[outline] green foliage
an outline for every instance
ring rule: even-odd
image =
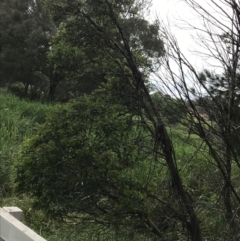
[[[153,240],[153,239],[146,237],[143,236],[145,235],[139,235],[132,233],[128,234],[123,230],[115,231],[117,230],[104,230],[104,228],[95,224],[94,226],[90,226],[89,228],[82,229],[81,233],[77,232],[76,231],[76,227],[75,227],[71,230],[70,231],[68,226],[68,228],[56,229],[54,230],[54,234],[47,236],[47,240],[50,241],[107,241],[105,240],[112,241],[149,241]],[[80,226],[79,229],[81,228]]]
[[[186,115],[180,100],[179,100],[168,95],[164,95],[160,92],[156,92],[151,95],[152,99],[156,106],[156,107],[162,115],[164,119],[165,122],[171,125],[172,124],[177,124],[181,123],[181,119]]]
[[[123,218],[126,216],[125,212],[129,213],[134,212],[136,205],[144,212],[148,212],[148,208],[144,202],[146,198],[146,194],[144,190],[148,173],[147,171],[143,171],[146,164],[140,151],[140,141],[141,131],[137,133],[133,132],[132,118],[122,106],[109,104],[109,102],[102,102],[98,98],[82,97],[75,101],[63,106],[58,106],[48,117],[46,122],[40,126],[36,135],[24,142],[20,158],[16,164],[17,172],[17,191],[27,192],[36,197],[36,205],[54,216],[65,216],[82,212],[94,215],[96,219],[113,220],[119,216]],[[155,184],[150,182],[147,190],[156,188]]]
[[[16,159],[18,152],[20,146],[23,139],[31,135],[35,132],[35,127],[44,121],[46,113],[51,108],[47,105],[35,103],[31,103],[26,101],[21,101],[16,97],[6,92],[6,90],[0,89],[0,154],[1,158],[0,163],[0,194],[9,195],[12,187],[12,172],[11,168],[13,164],[13,160]]]
[[[47,65],[47,58],[46,53],[49,49],[49,43],[50,35],[54,32],[54,27],[47,14],[42,9],[42,1],[24,0],[5,0],[0,2],[0,52],[0,74],[1,78],[0,80],[1,86],[8,86],[17,82],[23,83],[25,89],[20,93],[26,97],[30,94],[30,98],[36,98],[35,94],[44,92],[46,94],[53,75],[51,69]]]
[[[107,63],[101,50],[95,46],[85,42],[77,43],[73,42],[72,37],[76,38],[72,35],[77,35],[76,31],[80,30],[72,30],[76,28],[76,20],[70,18],[66,23],[62,23],[59,27],[57,32],[51,40],[51,44],[52,48],[48,53],[49,64],[53,67],[55,72],[59,73],[63,76],[65,81],[60,84],[60,88],[66,89],[62,92],[66,93],[70,92],[75,95],[84,94],[82,93],[89,94],[94,90],[98,88],[102,83],[106,82],[105,78],[106,67],[109,62]],[[80,38],[83,36],[78,36],[76,37]]]
[[[188,191],[195,200],[195,207],[201,223],[201,227],[205,238],[209,238],[215,240],[231,240],[232,237],[230,233],[224,213],[222,210],[222,205],[220,201],[221,198],[218,193],[218,189],[221,182],[221,174],[216,168],[213,158],[210,155],[207,147],[203,141],[198,136],[187,132],[187,128],[179,124],[170,129],[169,130],[174,146],[178,168],[184,184],[188,189]],[[238,179],[238,175],[233,174],[234,178]],[[220,238],[219,233],[223,234]],[[237,172],[237,168],[233,168]],[[227,239],[228,234],[230,238]]]
[[[66,222],[74,230],[69,237],[76,235],[82,224],[89,225],[93,224],[99,227],[103,224],[108,225],[107,232],[111,232],[112,228],[124,229],[126,236],[133,232],[137,237],[141,231],[146,236],[151,237],[152,227],[148,226],[148,219],[152,220],[162,234],[171,240],[186,237],[179,221],[171,217],[182,210],[176,206],[175,196],[169,186],[167,169],[162,159],[156,161],[151,151],[147,152],[153,144],[153,140],[148,137],[146,130],[138,124],[139,117],[130,115],[127,109],[121,105],[111,103],[104,91],[99,91],[93,95],[83,97],[64,105],[56,106],[54,111],[50,113],[45,123],[40,126],[36,134],[24,142],[20,155],[15,163],[16,171],[16,191],[26,193],[32,197],[33,203],[37,209],[42,210],[52,218]],[[184,184],[196,201],[196,207],[200,217],[204,222],[202,226],[210,235],[215,234],[219,231],[218,225],[223,231],[224,217],[218,214],[218,221],[214,219],[217,213],[213,210],[218,198],[213,191],[218,184],[212,175],[215,167],[211,165],[207,166],[205,162],[209,157],[206,153],[206,147],[202,145],[195,155],[194,151],[201,145],[200,139],[193,135],[188,137],[184,128],[179,125],[171,133],[175,150],[178,167]],[[107,237],[111,240],[113,234],[100,233],[99,237],[93,227],[86,232],[91,236],[86,237],[80,236],[84,239],[102,240]],[[46,234],[54,240],[58,237],[57,230]],[[168,205],[172,205],[176,212],[168,209]],[[80,224],[80,226],[71,226],[71,222]],[[206,216],[211,224],[205,223]],[[106,96],[104,101],[101,95]],[[161,201],[155,199],[160,197]]]
[[[109,81],[126,82],[126,79],[131,78],[131,72],[125,57],[128,53],[124,44],[125,40],[130,48],[135,62],[139,69],[141,69],[143,75],[147,78],[155,60],[164,54],[163,46],[163,42],[159,37],[159,27],[157,23],[150,24],[143,16],[143,9],[148,5],[148,1],[141,2],[133,0],[129,1],[99,1],[87,1],[79,3],[79,1],[71,1],[71,5],[62,1],[54,2],[46,0],[47,7],[54,20],[60,24],[57,32],[51,41],[52,48],[48,55],[50,63],[54,68],[56,73],[62,74],[68,84],[66,88],[70,88],[72,92],[79,93],[90,93],[102,84]]]
[[[24,222],[29,226],[49,240],[121,240],[119,236],[124,240],[151,240],[149,233],[152,228],[146,228],[146,218],[140,218],[138,214],[147,215],[170,240],[186,240],[181,226],[172,215],[168,208],[149,196],[156,195],[177,209],[175,197],[172,193],[168,183],[167,172],[162,160],[154,161],[154,157],[146,152],[145,146],[151,147],[151,139],[146,135],[146,131],[137,125],[138,116],[131,117],[123,106],[110,104],[105,93],[106,101],[101,101],[96,97],[83,97],[69,104],[56,106],[49,114],[47,121],[35,130],[35,122],[41,123],[44,119],[45,113],[53,109],[46,105],[21,101],[17,98],[1,91],[1,117],[5,124],[8,135],[1,144],[1,149],[4,153],[2,161],[8,161],[1,168],[9,166],[8,170],[4,172],[4,185],[13,178],[12,160],[20,157],[17,154],[22,140],[28,137],[21,149],[20,159],[16,162],[18,191],[34,194],[32,199],[27,195],[20,195],[17,191],[14,198],[6,198],[0,205],[10,206],[15,205],[23,209],[25,215]],[[200,139],[194,135],[188,136],[186,129],[179,125],[175,125],[170,131],[173,142],[179,171],[185,185],[195,200],[196,209],[200,218],[205,237],[218,237],[220,233],[228,234],[226,222],[216,190],[219,185],[219,174],[211,163],[205,146],[201,146],[198,152],[194,153],[201,143]],[[54,216],[68,214],[68,218],[64,219],[67,224],[49,219],[46,215],[46,211]],[[234,182],[239,183],[237,168],[234,172]],[[37,210],[31,207],[37,202],[41,208]],[[100,224],[95,222],[96,220],[109,225],[104,227]],[[1,128],[1,136],[4,136],[4,128]]]

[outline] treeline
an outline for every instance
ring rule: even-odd
[[[103,38],[95,33],[96,30],[88,24],[84,18],[71,18],[67,12],[60,16],[56,9],[53,17],[53,10],[50,17],[49,7],[44,6],[44,0],[11,0],[0,2],[0,21],[1,25],[0,44],[1,48],[0,53],[0,74],[1,78],[0,82],[1,86],[6,86],[17,94],[34,99],[42,97],[52,100],[56,99],[67,100],[75,96],[83,94],[88,94],[111,79],[126,76],[124,69],[119,73],[117,60],[120,64],[122,58],[116,50],[116,46],[110,46]],[[143,71],[147,79],[153,58],[163,55],[163,43],[158,34],[158,25],[149,23],[138,10],[138,5],[130,8],[131,12],[128,17],[124,16],[124,9],[120,7],[117,11],[122,15],[120,24],[124,29],[124,38],[131,43],[131,50],[138,65]],[[112,38],[112,45],[119,37],[116,33],[114,24],[104,16],[104,9],[95,9],[101,4],[97,2],[91,2],[92,6],[88,5],[86,11],[94,13],[96,21],[101,21],[101,27],[104,28],[104,32]],[[134,4],[130,1],[125,4],[124,8]],[[71,5],[75,5],[74,1]]]

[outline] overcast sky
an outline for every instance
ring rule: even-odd
[[[150,19],[157,15],[162,20],[166,23],[170,23],[171,32],[176,36],[177,40],[182,51],[188,58],[192,64],[198,68],[203,68],[206,66],[206,62],[215,65],[210,59],[202,59],[195,55],[193,51],[206,51],[201,48],[200,44],[196,42],[197,33],[195,30],[191,30],[181,29],[184,23],[184,21],[200,28],[204,27],[203,26],[203,22],[201,17],[200,19],[193,10],[182,0],[152,0],[152,5]],[[225,18],[224,20],[223,16],[210,0],[195,0],[198,2],[206,9],[219,19],[222,19],[225,25],[229,25],[231,23]],[[219,4],[231,17],[232,14],[232,10],[224,5],[224,0],[220,1],[216,0],[215,3]],[[219,34],[223,34],[222,30]]]
[[[198,70],[206,68],[206,63],[194,54],[194,50],[198,49],[199,47],[196,42],[191,36],[196,36],[196,31],[191,30],[181,29],[181,25],[184,25],[183,21],[189,22],[195,26],[201,24],[199,19],[194,15],[192,10],[181,0],[152,0],[152,5],[153,5],[151,9],[150,20],[154,19],[157,15],[165,24],[169,24],[171,31],[176,37],[181,50],[188,59],[192,65],[196,67]],[[152,79],[153,83],[157,84],[157,77],[152,74]],[[201,3],[207,0],[198,0],[202,2]],[[189,81],[190,86],[194,86]],[[187,72],[186,75],[187,77]]]
[[[197,65],[202,65],[198,58],[193,55],[192,51],[196,50],[196,44],[192,37],[194,34],[194,32],[189,30],[181,30],[180,25],[184,23],[180,20],[195,22],[197,25],[201,23],[195,19],[191,10],[183,1],[179,0],[152,0],[151,17],[153,20],[156,15],[162,20],[166,23],[170,23],[171,30],[177,38],[177,40],[180,46],[182,51],[187,55],[189,59]],[[202,0],[200,1],[206,1]]]
[[[150,17],[149,21],[153,20],[156,15],[164,22],[170,24],[170,30],[175,36],[177,40],[181,50],[190,62],[198,71],[202,71],[203,69],[207,69],[219,74],[224,70],[221,66],[221,61],[218,61],[217,58],[213,59],[205,56],[205,58],[195,55],[193,51],[198,51],[202,53],[208,51],[210,56],[220,53],[227,62],[229,57],[223,53],[224,49],[220,49],[218,44],[215,50],[213,42],[212,44],[212,39],[215,39],[215,44],[217,44],[219,40],[218,37],[224,33],[228,32],[228,26],[230,29],[232,28],[231,23],[229,20],[229,16],[232,16],[232,10],[227,4],[224,0],[218,0],[214,1],[206,0],[196,0],[196,2],[202,5],[207,12],[212,14],[217,20],[222,20],[218,23],[223,23],[220,28],[214,28],[213,25],[207,25],[205,21],[205,27],[203,24],[203,18],[198,15],[182,0],[152,0],[152,5]],[[201,32],[201,35],[197,35],[197,31],[192,29],[182,29],[181,27],[184,23],[185,20],[185,27],[189,23],[193,26],[203,29],[207,26],[207,27],[216,34],[213,35],[207,35]],[[205,42],[207,47],[201,47],[201,44],[196,40],[207,40],[206,36],[208,36],[209,42]],[[185,77],[188,77],[188,72],[184,71]],[[223,10],[226,14],[224,17]]]

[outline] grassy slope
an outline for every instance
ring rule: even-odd
[[[15,96],[9,93],[5,89],[0,89],[0,184],[0,206],[18,206],[23,210],[24,214],[23,220],[26,224],[44,237],[49,241],[72,241],[85,240],[94,241],[113,240],[125,241],[130,239],[121,235],[116,235],[114,231],[103,232],[96,226],[84,231],[82,230],[79,236],[79,232],[75,232],[67,227],[65,228],[56,223],[54,223],[49,220],[39,211],[30,210],[32,203],[30,198],[26,196],[19,196],[12,192],[13,178],[12,165],[17,155],[22,142],[26,138],[27,138],[33,134],[37,125],[43,122],[47,113],[53,108],[51,105],[31,102],[25,100],[21,100]],[[139,237],[136,240],[146,240]],[[130,240],[135,240],[132,237]]]
[[[24,210],[24,213],[30,207],[31,203],[29,197],[20,198],[13,194],[12,188],[13,184],[13,176],[14,174],[12,170],[13,163],[18,153],[20,147],[23,140],[33,134],[37,125],[43,122],[47,113],[51,110],[52,106],[47,104],[35,103],[24,100],[21,100],[15,96],[9,93],[4,89],[0,89],[0,184],[0,206],[17,206]],[[36,219],[34,223],[38,222]]]
[[[9,194],[11,187],[11,180],[10,169],[15,158],[18,152],[20,146],[24,138],[29,136],[34,133],[36,125],[44,121],[47,112],[51,109],[51,105],[36,103],[31,103],[27,101],[21,100],[11,94],[6,92],[4,89],[0,89],[0,155],[1,159],[0,172],[0,184],[1,182],[0,191],[1,196]]]
[[[50,105],[38,103],[32,103],[18,98],[8,93],[4,90],[0,89],[0,184],[0,206],[17,206],[24,210],[25,217],[24,221],[32,228],[45,237],[48,241],[63,241],[94,240],[98,241],[105,240],[117,240],[121,241],[126,240],[147,240],[141,237],[129,238],[117,235],[112,231],[103,234],[96,226],[85,231],[79,228],[80,232],[75,233],[69,228],[60,227],[55,223],[50,222],[41,212],[37,212],[30,209],[31,205],[31,198],[24,196],[20,197],[12,193],[12,185],[13,173],[11,170],[12,165],[21,145],[23,139],[28,137],[33,134],[37,125],[44,121],[46,115],[53,107]],[[198,204],[197,207],[198,213],[202,221],[204,222],[203,227],[206,225],[206,231],[211,236],[217,233],[227,225],[222,216],[215,207],[217,197],[215,197],[211,186],[214,180],[212,174],[214,170],[210,163],[209,157],[205,147],[201,146],[198,153],[194,156],[194,152],[198,149],[201,142],[196,136],[192,135],[189,140],[186,130],[181,126],[175,125],[172,130],[168,130],[173,140],[176,154],[177,161],[184,184],[195,198]]]

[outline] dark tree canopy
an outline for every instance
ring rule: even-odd
[[[57,73],[64,74],[73,91],[77,91],[85,93],[89,93],[103,83],[114,81],[125,81],[122,79],[129,78],[130,74],[127,63],[120,48],[124,49],[122,38],[124,38],[129,44],[131,52],[138,67],[147,78],[149,77],[149,72],[153,65],[155,59],[163,55],[163,43],[159,36],[159,27],[157,23],[150,24],[143,16],[141,8],[144,6],[136,1],[120,1],[116,2],[100,1],[84,1],[86,2],[72,1],[70,5],[60,1],[56,2],[46,1],[54,20],[60,24],[57,33],[52,40],[52,48],[49,54],[50,62]],[[118,30],[116,24],[112,18],[111,11],[108,7],[109,3],[113,9],[121,28],[121,34]],[[88,16],[92,16],[90,20]]]
[[[48,92],[54,77],[51,68],[48,67],[47,58],[46,54],[49,49],[49,41],[51,36],[55,30],[55,25],[50,21],[49,16],[42,8],[42,1],[24,0],[10,0],[0,2],[0,41],[1,45],[0,54],[0,59],[1,85],[6,86],[16,83],[23,83],[26,97],[29,93],[33,95],[43,92]]]

